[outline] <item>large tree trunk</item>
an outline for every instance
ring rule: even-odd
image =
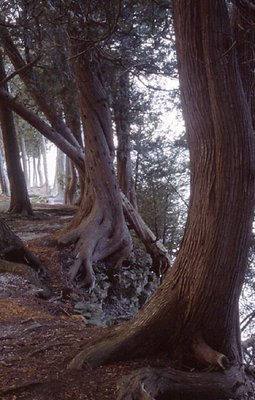
[[[24,174],[22,170],[19,153],[19,150],[16,132],[12,111],[10,111],[1,101],[0,106],[0,119],[2,130],[3,139],[5,151],[5,155],[7,167],[7,171],[10,184],[11,199],[10,201],[9,212],[20,213],[26,215],[32,215],[33,213],[27,190]],[[6,77],[2,55],[0,53],[0,81]],[[5,90],[8,91],[7,85],[5,83]]]
[[[73,359],[69,367],[74,368],[81,367],[84,361],[94,366],[112,361],[150,355],[163,351],[181,364],[187,362],[194,366],[207,366],[223,369],[228,368],[229,363],[241,369],[242,360],[239,323],[238,302],[246,268],[254,205],[254,185],[255,149],[251,117],[239,74],[235,50],[231,33],[227,8],[224,0],[198,0],[195,4],[187,0],[174,0],[174,8],[176,39],[183,107],[190,153],[191,185],[191,194],[186,228],[179,253],[173,266],[163,283],[150,300],[131,321],[112,328],[101,337],[87,343],[83,351]],[[235,397],[242,381],[242,374],[240,373],[241,382],[232,387],[231,397]],[[171,389],[166,396],[157,398],[171,398]]]
[[[121,266],[123,260],[129,255],[131,248],[131,240],[126,225],[123,213],[120,192],[113,166],[114,149],[113,142],[110,111],[100,71],[100,63],[94,51],[88,49],[75,59],[75,72],[80,98],[80,103],[86,131],[85,140],[85,168],[86,174],[85,191],[80,208],[73,220],[68,232],[62,237],[61,242],[67,244],[71,242],[76,242],[77,259],[71,271],[71,277],[74,278],[82,265],[85,272],[84,284],[89,287],[93,286],[95,281],[92,265],[93,261],[108,260],[117,268]],[[82,49],[73,41],[72,46],[73,51],[79,53]]]

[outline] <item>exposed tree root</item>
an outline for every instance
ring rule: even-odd
[[[102,260],[106,260],[110,262],[116,270],[121,267],[122,263],[128,256],[131,250],[131,240],[127,228],[119,221],[114,221],[112,217],[101,207],[95,202],[89,214],[83,221],[79,223],[79,214],[77,218],[78,226],[68,231],[58,239],[60,244],[69,245],[75,242],[75,247],[76,259],[70,270],[70,277],[73,281],[79,272],[81,272],[83,286],[89,289],[93,289],[95,282],[95,275],[93,269],[93,263]]]
[[[118,400],[181,400],[205,400],[245,399],[248,393],[254,389],[246,386],[246,378],[242,368],[235,367],[223,372],[187,372],[171,369],[158,369],[146,368],[136,371],[129,375],[122,378],[118,385]]]
[[[29,266],[45,277],[48,275],[47,270],[41,263],[37,257],[25,247],[21,239],[14,233],[3,219],[0,219],[0,258],[9,261],[25,264]]]
[[[1,260],[0,258],[0,273],[8,273],[17,275],[22,277],[29,281],[34,285],[40,289],[40,294],[39,292],[40,297],[46,298],[50,297],[52,293],[50,287],[45,285],[45,283],[41,281],[39,276],[37,272],[29,266],[24,264],[12,262],[5,260]]]

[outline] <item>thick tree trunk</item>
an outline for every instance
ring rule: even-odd
[[[76,276],[82,265],[85,272],[85,285],[91,288],[94,284],[94,276],[92,262],[100,260],[108,260],[117,268],[121,266],[123,260],[129,255],[131,248],[131,240],[126,225],[123,213],[119,188],[115,174],[113,164],[114,149],[111,125],[111,117],[108,103],[100,72],[100,63],[94,51],[87,49],[83,54],[75,59],[75,71],[80,97],[80,103],[86,131],[85,140],[85,169],[86,173],[85,191],[80,208],[73,220],[68,232],[62,237],[61,242],[65,243],[76,242],[77,258],[71,272],[72,279]],[[72,46],[73,51],[79,53],[82,49],[73,41]]]
[[[10,184],[11,199],[9,208],[9,212],[19,213],[26,215],[32,215],[33,213],[27,190],[24,174],[22,170],[19,153],[19,149],[13,116],[11,111],[0,101],[0,119],[2,130],[3,139],[5,151],[5,155],[7,167],[7,171]],[[0,53],[0,81],[6,77],[2,55]],[[8,91],[7,85],[5,85],[5,90]]]
[[[112,328],[101,337],[87,343],[83,351],[72,360],[69,368],[80,368],[84,361],[93,366],[117,360],[145,356],[163,351],[167,353],[181,365],[186,362],[194,366],[209,366],[213,368],[227,369],[230,364],[241,367],[242,360],[239,323],[238,302],[246,268],[253,216],[254,198],[255,147],[251,116],[241,83],[233,41],[231,34],[227,8],[224,0],[198,0],[195,5],[188,0],[174,0],[175,26],[183,109],[190,151],[191,193],[187,223],[180,251],[172,268],[162,284],[150,300],[131,321]],[[232,397],[240,397],[238,393],[239,382],[233,389]]]

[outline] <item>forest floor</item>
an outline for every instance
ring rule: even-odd
[[[34,252],[49,270],[53,295],[48,299],[40,299],[38,289],[34,286],[24,277],[0,272],[0,400],[69,400],[108,400],[117,398],[117,383],[121,377],[141,367],[154,366],[168,366],[168,359],[146,359],[112,364],[92,369],[86,366],[81,371],[67,370],[67,365],[77,353],[84,340],[99,335],[105,327],[88,325],[86,318],[76,313],[73,302],[82,296],[78,288],[74,290],[71,297],[67,289],[69,285],[67,267],[68,251],[58,248],[52,236],[69,221],[76,210],[72,207],[58,205],[34,204],[35,216],[31,218],[10,215],[6,212],[9,202],[4,198],[0,196],[0,217],[4,218],[16,234],[20,236],[29,249]]]

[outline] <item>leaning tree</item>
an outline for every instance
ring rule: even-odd
[[[173,267],[162,284],[150,300],[131,321],[111,328],[99,337],[87,343],[82,351],[70,363],[69,368],[79,368],[86,362],[93,367],[114,361],[146,356],[165,352],[181,366],[188,362],[191,367],[218,369],[218,372],[185,373],[178,371],[143,370],[127,379],[120,392],[119,399],[155,398],[160,399],[178,398],[185,399],[203,399],[244,398],[247,393],[243,368],[240,338],[238,303],[246,269],[248,249],[250,242],[254,203],[255,144],[250,109],[244,92],[237,60],[237,54],[227,6],[225,0],[199,0],[193,3],[188,0],[174,0],[173,6],[182,102],[190,153],[191,191],[187,222],[180,250]],[[239,13],[254,7],[254,2],[244,1],[234,1]],[[254,29],[254,20],[249,29]]]

